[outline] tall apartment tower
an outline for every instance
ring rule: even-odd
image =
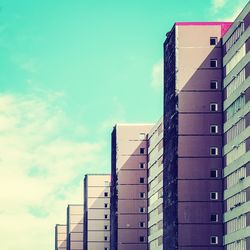
[[[153,124],[117,124],[114,128],[112,134],[112,161],[111,174],[112,178],[111,183],[111,250],[147,250],[147,135],[153,126]]]
[[[164,135],[163,192],[163,250],[200,250],[223,249],[223,196],[222,173],[222,81],[222,56],[221,39],[231,24],[218,22],[206,23],[187,23],[177,22],[173,27],[171,31],[167,33],[167,37],[164,46]]]
[[[67,206],[67,250],[83,250],[83,205],[73,204]]]
[[[65,225],[57,224],[55,227],[55,250],[67,250],[67,226]]]
[[[110,250],[110,178],[110,174],[99,174],[97,175],[86,175],[84,179],[84,250]]]
[[[249,54],[250,47],[250,4],[249,2],[232,25],[226,34],[223,38],[223,44],[224,56],[223,60],[224,74],[224,162],[225,166],[224,171],[224,204],[225,212],[224,216],[225,230],[225,235],[224,240],[225,246],[225,250],[246,250],[250,249],[250,162],[250,126],[249,128],[250,120],[250,77],[250,52]]]
[[[151,130],[148,135],[148,250],[163,250],[163,119],[161,118]]]

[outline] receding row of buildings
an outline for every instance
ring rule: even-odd
[[[67,224],[56,226],[56,250],[208,250],[250,250],[250,136],[250,77],[250,38],[250,4],[249,2],[233,23],[223,22],[177,22],[168,33],[164,45],[164,108],[163,116],[156,124],[118,124],[114,127],[111,137],[112,150],[111,161],[111,175],[86,175],[84,182],[84,205],[69,205],[67,212]]]

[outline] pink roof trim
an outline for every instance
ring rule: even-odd
[[[232,22],[177,22],[174,24],[179,25],[187,26],[190,25],[202,25],[206,26],[213,25],[217,25],[228,24],[232,24]]]
[[[221,28],[221,36],[224,36],[225,34],[232,24],[232,22],[176,22],[175,25],[180,26],[195,26],[193,25],[202,26],[210,26],[212,25],[217,26],[215,25],[219,26],[220,24]]]

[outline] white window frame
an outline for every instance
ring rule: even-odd
[[[210,147],[210,156],[218,156],[219,155],[219,151],[218,147]],[[215,150],[215,154],[212,154],[212,151]]]
[[[210,127],[210,134],[218,134],[218,125],[214,124],[211,124]],[[216,128],[215,129],[216,132],[212,132],[212,128]]]
[[[210,59],[210,64],[210,68],[218,68],[218,60],[216,59]],[[211,65],[211,63],[214,61],[216,65],[217,66],[213,67]]]
[[[219,215],[217,214],[211,214],[211,216],[214,215],[216,216],[216,220],[214,221],[211,220],[211,217],[210,220],[212,222],[218,222],[219,220]]]
[[[210,46],[216,46],[218,42],[218,37],[210,37],[210,41],[209,39],[210,43]],[[214,39],[215,40],[215,44],[211,44],[211,40]]]
[[[210,200],[218,200],[218,196],[219,196],[218,192],[210,192]],[[215,194],[215,198],[212,198],[213,194]]]
[[[213,245],[217,245],[218,243],[218,236],[210,236],[210,244]],[[216,242],[214,243],[213,244],[213,240],[214,238]]]
[[[210,103],[210,111],[213,112],[217,112],[218,110],[218,103]],[[212,106],[215,106],[215,110],[212,110]]]

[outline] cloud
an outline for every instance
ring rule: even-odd
[[[64,97],[59,93],[48,93],[42,96],[32,95],[26,95],[4,94],[0,95],[0,174],[0,198],[1,202],[0,209],[0,220],[1,248],[5,250],[30,249],[42,250],[47,249],[53,249],[54,243],[54,224],[59,223],[65,223],[66,205],[70,203],[82,203],[82,180],[84,174],[91,171],[93,167],[97,169],[102,161],[103,144],[98,142],[92,142],[76,139],[73,134],[88,131],[84,124],[75,124],[62,109],[60,104]]]
[[[218,11],[225,6],[228,0],[212,0],[212,5],[214,12],[217,12]]]
[[[160,60],[160,61],[153,65],[152,70],[152,76],[151,85],[153,88],[158,90],[163,88],[163,60]]]

